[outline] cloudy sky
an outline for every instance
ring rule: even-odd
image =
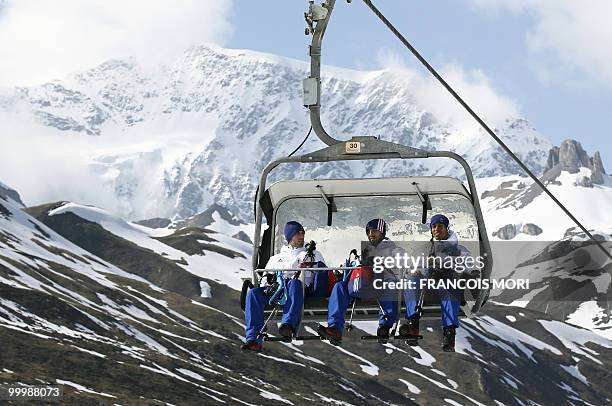
[[[377,0],[377,4],[413,43],[481,113],[489,117],[518,114],[526,118],[542,133],[557,144],[566,138],[578,138],[590,154],[599,148],[608,169],[612,167],[612,143],[605,142],[612,129],[612,25],[605,20],[612,14],[612,2],[605,0],[445,0],[429,1]],[[252,49],[307,60],[303,16],[308,4],[306,0],[277,1],[221,0],[208,1],[192,0],[160,1],[141,0],[0,0],[0,85],[7,86],[34,84],[90,67],[109,58],[132,55],[151,63],[163,61],[194,43],[213,42],[226,47]],[[324,45],[324,63],[358,69],[400,68],[415,71],[428,81],[427,75],[401,45],[359,0],[349,3],[339,0]],[[433,91],[433,81],[424,95],[439,103],[441,90]],[[442,111],[451,102],[440,103]]]

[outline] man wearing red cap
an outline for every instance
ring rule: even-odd
[[[280,253],[271,257],[266,265],[266,269],[292,269],[299,268],[307,254],[307,250],[304,246],[305,238],[305,231],[302,225],[296,221],[288,221],[284,228],[284,236],[287,244],[282,247]],[[246,324],[246,343],[242,346],[243,350],[254,351],[258,352],[262,350],[263,338],[257,336],[264,326],[264,312],[268,299],[264,292],[265,287],[257,287],[248,291],[246,298],[245,314]],[[283,307],[283,315],[279,329],[279,334],[290,340],[299,325],[304,299],[304,293],[301,281],[294,277],[295,271],[285,271],[283,275],[287,282],[287,300]],[[311,286],[314,279],[312,271],[305,271],[305,282],[307,287]],[[313,252],[314,261],[324,265],[324,259],[320,252],[316,250]]]

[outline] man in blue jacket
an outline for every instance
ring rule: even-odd
[[[302,225],[295,221],[288,221],[284,228],[284,235],[287,245],[282,247],[280,253],[271,257],[266,265],[266,269],[292,269],[299,268],[301,263],[306,260],[307,250],[304,245],[305,239],[305,231]],[[255,287],[247,292],[245,306],[246,332],[245,337],[247,342],[242,346],[243,350],[260,352],[263,347],[263,338],[258,336],[264,325],[264,311],[269,299],[265,294],[265,287]],[[287,282],[287,300],[283,307],[283,315],[279,329],[279,334],[290,340],[296,331],[299,324],[304,300],[302,282],[295,277],[295,271],[286,271],[283,275]],[[306,271],[304,276],[307,287],[311,287],[314,281],[313,271]],[[315,249],[313,262],[324,263],[323,255]]]
[[[327,326],[319,325],[317,331],[320,336],[326,338],[334,345],[340,345],[345,322],[345,315],[351,298],[348,287],[348,281],[340,281],[336,282],[332,290],[328,305],[328,321]],[[368,256],[379,256],[383,257],[388,256],[392,257],[401,249],[394,243],[385,237],[388,229],[386,222],[382,219],[371,219],[366,226],[366,233],[369,244],[364,248],[369,252]],[[379,312],[379,326],[377,330],[377,334],[379,341],[383,342],[389,339],[389,331],[396,321],[398,316],[397,311],[396,301],[390,300],[378,300],[381,308]],[[362,258],[366,254],[362,252]]]

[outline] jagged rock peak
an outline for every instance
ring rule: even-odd
[[[603,164],[599,151],[596,151],[592,159],[592,170],[591,179],[594,184],[604,184],[604,177],[602,176],[606,174]]]
[[[555,146],[554,146],[550,149],[549,153],[546,166],[545,168],[545,172],[551,169],[559,163],[559,147]]]
[[[575,140],[564,140],[559,148],[559,162],[563,168],[567,170],[571,173],[577,173],[580,167],[590,167],[590,160],[587,153],[584,150],[579,142]]]
[[[604,179],[605,171],[599,151],[595,152],[593,157],[590,157],[578,141],[572,139],[568,139],[563,141],[559,147],[554,146],[550,149],[545,170],[546,172],[559,164],[561,170],[565,170],[571,173],[577,173],[581,167],[589,168],[591,171],[590,183],[595,184],[604,184]]]

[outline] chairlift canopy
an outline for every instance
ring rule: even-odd
[[[271,185],[268,190],[271,206],[275,207],[286,198],[293,197],[319,197],[321,187],[325,194],[337,196],[390,195],[398,194],[417,193],[417,187],[422,194],[460,194],[471,200],[470,194],[457,178],[443,176],[395,177],[390,178],[338,179],[292,180],[279,181]]]

